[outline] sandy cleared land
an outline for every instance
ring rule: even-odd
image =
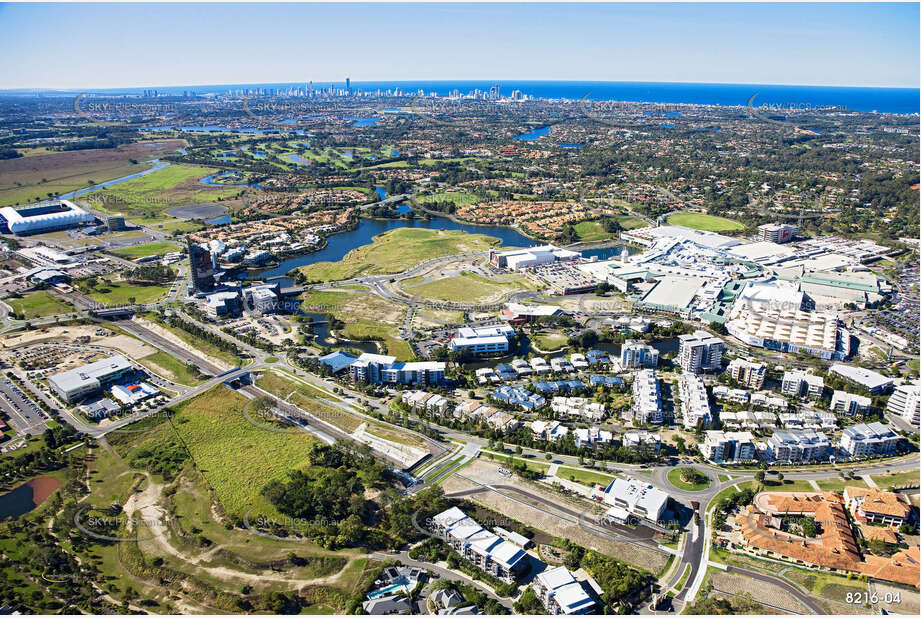
[[[5,336],[0,341],[4,347],[11,348],[25,344],[49,341],[75,342],[77,338],[84,336],[89,337],[89,344],[101,346],[116,350],[135,360],[148,356],[157,352],[157,348],[127,335],[119,334],[108,336],[100,336],[95,333],[101,327],[94,325],[83,325],[81,326],[57,326],[49,327],[39,330],[32,330]],[[112,333],[107,329],[105,333]]]
[[[772,584],[731,573],[718,571],[711,574],[710,581],[716,589],[733,594],[749,593],[756,602],[767,604],[771,606],[783,608],[795,613],[806,614],[810,613],[809,609],[793,598],[784,590]]]
[[[520,495],[515,495],[517,502],[495,492],[483,492],[471,496],[466,499],[510,516],[519,521],[555,536],[569,539],[574,542],[655,574],[659,573],[667,562],[667,556],[632,544],[597,535],[574,522],[565,520],[548,513],[549,507],[543,504],[525,505]],[[558,504],[566,503],[567,508],[591,510],[589,503],[569,502],[566,497],[525,482],[517,477],[506,477],[498,474],[499,465],[479,460],[459,471],[462,475],[482,483],[514,485],[548,499]],[[448,493],[476,487],[474,483],[454,475],[442,483],[443,490]]]

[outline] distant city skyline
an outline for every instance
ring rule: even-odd
[[[307,82],[323,83],[403,81],[591,81],[843,86],[918,88],[919,82],[919,4],[791,4],[307,4],[0,4],[0,54],[13,61],[0,65],[0,89],[90,89]]]

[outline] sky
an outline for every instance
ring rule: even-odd
[[[919,87],[919,4],[714,4],[83,4],[0,4],[0,89],[29,88],[73,89],[221,84],[344,81],[455,80],[579,80]]]

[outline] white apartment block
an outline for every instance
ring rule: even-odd
[[[734,380],[743,385],[757,390],[763,387],[766,374],[766,368],[764,364],[758,363],[743,359],[737,358],[731,361],[728,367],[728,371],[730,375]]]
[[[694,334],[679,335],[679,350],[676,362],[683,370],[691,373],[718,372],[721,368],[721,360],[725,346],[722,340],[702,330],[698,330]]]
[[[679,381],[679,393],[683,418],[682,423],[686,430],[693,430],[700,426],[705,428],[710,425],[712,418],[705,384],[699,376],[692,373],[684,372]]]
[[[658,350],[652,346],[639,341],[631,340],[626,340],[621,346],[620,364],[623,369],[655,368],[658,366],[659,354]]]
[[[787,429],[804,429],[827,430],[833,430],[837,428],[837,418],[833,413],[827,412],[804,411],[799,413],[783,413],[779,414],[780,423]]]
[[[591,577],[587,576],[581,581],[576,578],[575,574],[564,566],[558,566],[553,568],[548,568],[536,576],[532,584],[535,594],[544,606],[548,615],[576,615],[597,613],[597,605],[586,589],[585,585],[594,590],[601,590]]]
[[[869,411],[871,404],[871,399],[868,397],[850,393],[843,391],[835,390],[832,397],[830,407],[833,412],[850,416],[853,415],[864,415]]]
[[[643,446],[650,448],[656,454],[660,453],[661,445],[661,437],[656,433],[645,431],[630,431],[622,434],[622,442],[624,447],[631,448],[639,448]]]
[[[580,448],[585,447],[592,447],[598,444],[609,444],[613,442],[613,435],[611,431],[602,430],[597,426],[586,428],[576,428],[574,431],[574,438],[576,447]]]
[[[779,462],[796,463],[827,460],[832,451],[830,441],[823,433],[812,430],[776,430],[767,441],[767,454],[773,460]]]
[[[554,412],[561,415],[581,417],[591,421],[599,421],[604,419],[606,415],[604,405],[600,403],[594,402],[587,398],[579,397],[554,397],[551,401],[551,407]]]
[[[731,463],[753,461],[756,457],[754,438],[750,432],[744,431],[706,431],[704,440],[700,448],[701,452],[706,459],[715,463]]]
[[[782,379],[781,390],[782,394],[799,397],[804,396],[811,398],[818,398],[822,396],[824,389],[824,379],[820,376],[818,376],[799,370],[785,372]]]
[[[887,413],[899,416],[909,423],[917,426],[921,420],[921,385],[917,384],[905,384],[897,387],[888,400],[886,411]]]
[[[844,429],[840,443],[841,449],[852,457],[869,457],[890,455],[895,453],[900,437],[888,427],[878,422],[866,424],[855,424]]]
[[[632,410],[635,422],[645,424],[661,424],[663,420],[661,393],[657,371],[652,369],[646,369],[637,372],[632,386],[633,402]]]

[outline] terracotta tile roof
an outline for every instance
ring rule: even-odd
[[[918,546],[901,551],[890,558],[869,555],[862,561],[854,535],[846,514],[842,498],[834,492],[812,493],[763,492],[755,496],[754,502],[737,515],[734,519],[747,545],[822,567],[856,572],[879,579],[918,586],[920,560]],[[821,534],[813,539],[801,537],[776,529],[776,515],[809,515],[820,524]]]
[[[880,540],[887,543],[898,544],[898,538],[894,531],[888,527],[860,524],[860,530],[863,537],[868,540]]]
[[[906,518],[910,516],[911,508],[904,496],[896,493],[884,491],[877,488],[864,488],[848,486],[845,489],[847,496],[851,499],[862,499],[859,508],[864,512]]]

